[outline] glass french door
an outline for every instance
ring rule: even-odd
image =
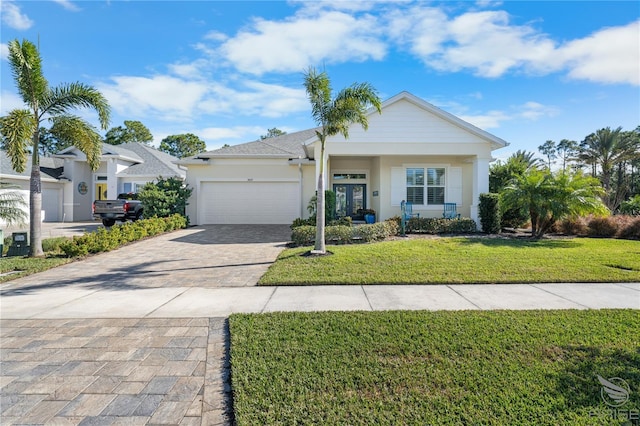
[[[366,208],[366,184],[334,184],[333,189],[336,196],[336,217],[342,217],[349,216],[353,218],[361,216],[363,215],[357,211]]]

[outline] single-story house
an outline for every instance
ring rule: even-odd
[[[374,110],[368,112],[368,131],[356,123],[350,127],[348,140],[339,134],[326,139],[325,153],[327,164],[324,177],[325,188],[336,192],[336,212],[338,216],[356,216],[359,209],[374,209],[377,221],[400,215],[402,200],[413,203],[413,211],[423,217],[442,217],[444,203],[456,203],[458,213],[478,221],[478,202],[480,193],[488,192],[489,168],[493,151],[506,146],[507,142],[407,92],[403,92],[383,102],[381,115]],[[307,205],[316,192],[320,163],[320,144],[315,128],[280,136],[217,149],[180,160],[178,164],[187,167],[186,182],[194,189],[187,210],[191,224],[290,224],[296,217],[308,217]]]
[[[120,145],[103,144],[99,169],[94,172],[90,169],[84,153],[74,146],[65,149],[49,157],[41,157],[42,203],[45,221],[81,221],[92,220],[92,202],[97,199],[115,198],[119,193],[137,192],[144,184],[155,180],[160,176],[185,178],[186,172],[183,168],[175,164],[178,158],[162,152],[151,146],[139,143],[129,143]],[[23,193],[27,202],[29,198],[30,160],[26,172],[18,173],[13,170],[9,159],[4,151],[0,151],[0,159],[1,165],[0,180],[18,186]]]

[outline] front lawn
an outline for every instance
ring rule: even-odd
[[[321,257],[302,256],[310,247],[285,250],[260,280],[259,285],[382,284],[530,283],[540,282],[640,282],[640,242],[629,240],[599,239],[583,238],[543,240],[538,241],[515,239],[453,237],[445,238],[399,240],[371,244],[328,246],[333,255]]]
[[[47,270],[73,261],[71,258],[57,257],[38,258],[16,257],[3,257],[0,261],[0,283],[18,278],[24,276]]]
[[[235,417],[238,425],[337,425],[350,424],[375,425],[583,425],[624,424],[612,418],[612,410],[603,402],[598,375],[606,379],[617,377],[624,379],[631,388],[629,401],[614,412],[615,416],[623,415],[620,410],[640,410],[640,314],[632,310],[584,311],[411,312],[291,313],[233,315],[230,319],[232,383]]]

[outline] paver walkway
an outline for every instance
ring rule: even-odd
[[[10,282],[0,286],[0,424],[116,425],[127,424],[227,425],[232,423],[231,395],[226,317],[233,312],[418,309],[539,309],[640,308],[640,283],[602,284],[578,284],[394,286],[255,287],[255,283],[282,249],[289,236],[289,227],[212,226],[192,228],[130,245],[121,249]]]

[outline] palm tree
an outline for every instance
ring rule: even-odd
[[[27,204],[22,196],[19,192],[15,191],[18,187],[4,182],[0,182],[0,217],[7,225],[18,224],[22,224],[26,223],[27,215],[25,211]]]
[[[503,199],[508,206],[515,207],[520,206],[529,210],[533,238],[541,238],[553,225],[556,221],[564,218],[592,214],[607,214],[608,210],[599,197],[604,191],[597,178],[582,175],[582,171],[560,171],[555,174],[538,169],[531,169],[525,174],[517,177],[510,185],[506,187]]]
[[[51,131],[58,139],[73,141],[75,146],[87,155],[87,161],[94,172],[99,166],[102,142],[101,138],[94,127],[79,117],[69,114],[70,110],[78,108],[92,108],[97,112],[102,129],[106,130],[109,124],[110,108],[106,99],[99,91],[92,87],[78,82],[65,84],[50,89],[42,71],[40,52],[34,44],[26,40],[21,43],[17,39],[8,43],[10,67],[20,96],[29,109],[15,109],[0,119],[0,132],[5,139],[5,148],[14,168],[18,172],[22,172],[26,169],[28,151],[31,151],[30,204],[30,257],[43,257],[41,229],[42,192],[39,162],[39,126],[46,119],[52,124]]]
[[[581,143],[579,147],[579,158],[592,166],[594,177],[595,175],[596,166],[600,166],[601,172],[600,178],[603,186],[606,192],[605,198],[605,202],[609,208],[613,209],[615,202],[610,196],[611,192],[611,180],[615,166],[620,163],[637,158],[640,154],[640,144],[636,138],[623,137],[621,126],[614,130],[608,127],[600,129],[588,136]]]
[[[304,85],[312,107],[312,116],[320,128],[315,132],[321,144],[320,165],[317,189],[316,234],[314,254],[326,254],[325,237],[325,193],[324,186],[325,148],[326,137],[341,133],[347,140],[350,124],[359,123],[365,130],[368,128],[367,109],[372,106],[381,114],[381,102],[375,89],[368,83],[355,83],[349,87],[343,89],[332,98],[332,90],[329,77],[325,72],[319,73],[313,68],[309,68],[304,77]]]

